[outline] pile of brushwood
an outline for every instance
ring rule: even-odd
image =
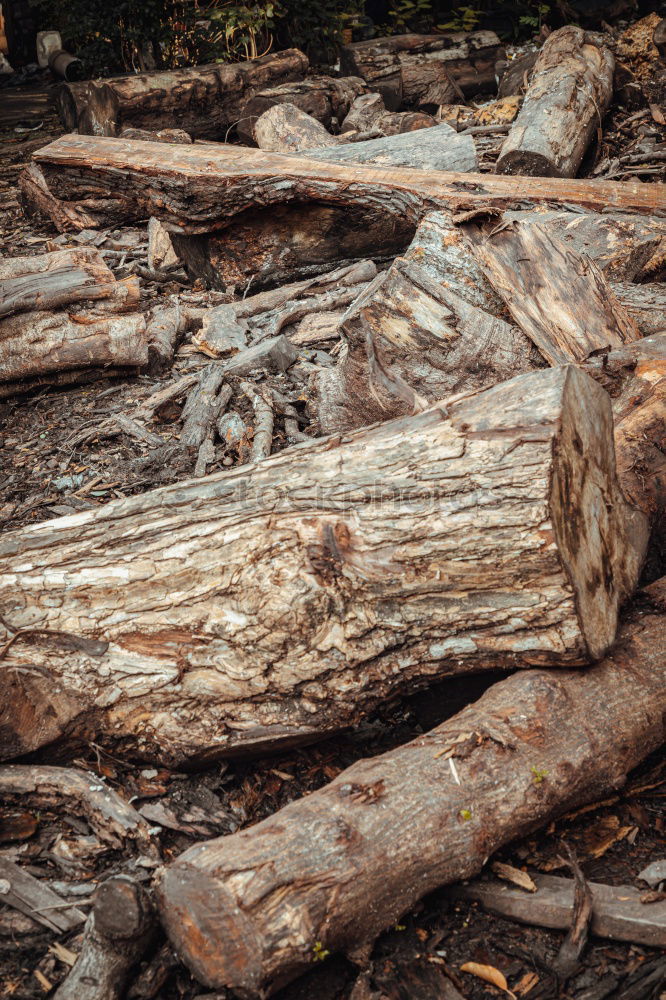
[[[569,988],[590,932],[650,949],[666,946],[666,863],[657,857],[642,873],[647,889],[589,883],[572,846],[559,848],[572,877],[541,875],[496,860],[497,851],[589,803],[615,801],[628,773],[662,746],[666,711],[666,357],[666,23],[653,15],[621,32],[565,26],[511,60],[493,32],[392,36],[348,45],[337,77],[316,76],[294,48],[252,61],[60,85],[56,102],[66,133],[33,152],[19,179],[21,204],[37,234],[5,242],[0,264],[0,431],[5,452],[0,539],[0,794],[7,805],[0,854],[0,942],[50,940],[49,961],[34,971],[36,988],[64,1000],[195,995],[173,985],[181,963],[216,996],[267,997],[338,953],[355,962],[361,974],[329,996],[459,998],[480,981],[510,996],[643,999],[663,995],[665,963],[650,965],[624,989]],[[435,979],[395,993],[368,973],[372,945],[432,891],[447,885],[501,914],[568,931],[556,956],[512,982],[492,963],[468,962],[465,982],[431,951]],[[459,695],[437,726],[321,777],[311,794],[274,801],[248,828],[212,790],[182,812],[162,799],[172,774],[224,772],[224,761],[260,757],[284,780],[284,754],[389,717],[400,699],[450,678]],[[65,809],[69,832],[44,839],[39,817]],[[116,777],[128,761],[142,768],[130,792]],[[164,839],[169,830],[196,836],[187,851]],[[494,856],[493,872],[509,882],[471,881]]]

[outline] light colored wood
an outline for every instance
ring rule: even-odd
[[[21,175],[20,185],[30,203],[38,182],[42,184],[40,206],[59,228],[86,228],[103,219],[127,220],[155,216],[174,232],[205,233],[225,227],[250,206],[265,206],[273,215],[276,206],[297,202],[342,205],[348,213],[372,202],[379,211],[390,211],[415,225],[425,210],[445,207],[455,212],[481,208],[513,208],[530,203],[573,204],[592,210],[611,209],[666,216],[666,195],[662,184],[482,175],[336,163],[217,144],[182,146],[70,134],[36,151],[31,169]],[[48,189],[57,178],[58,197]]]
[[[574,25],[568,25],[551,33],[545,41],[534,67],[521,109],[501,150],[496,166],[497,172],[535,176],[574,177],[593,137],[601,126],[612,97],[615,62],[612,52],[595,36]]]
[[[237,136],[248,145],[254,145],[256,122],[272,107],[284,104],[290,104],[320,122],[325,129],[336,129],[345,117],[355,99],[366,92],[367,88],[363,80],[358,77],[335,78],[324,76],[318,76],[300,81],[295,81],[261,91],[249,100],[243,108],[241,118],[236,127]]]
[[[311,966],[320,952],[342,952],[359,963],[380,933],[396,924],[424,896],[438,887],[477,875],[493,852],[569,810],[618,792],[629,770],[660,745],[666,735],[666,633],[663,628],[666,592],[663,580],[642,594],[640,607],[626,619],[617,648],[602,662],[582,672],[537,670],[518,673],[490,687],[480,700],[406,745],[352,765],[324,787],[302,797],[251,828],[192,847],[157,875],[157,898],[160,915],[172,945],[200,981],[213,989],[228,987],[246,997],[268,996]],[[538,892],[525,902],[534,905]]]
[[[292,153],[307,149],[311,150],[336,146],[340,141],[328,132],[321,122],[294,104],[288,103],[275,103],[254,120],[253,136],[257,146],[261,149],[270,151]]]
[[[113,299],[116,291],[120,291],[120,310],[137,305],[139,296],[137,284],[135,299],[127,301],[126,286],[117,286],[116,279],[99,252],[93,248],[81,247],[30,257],[17,257],[0,260],[0,318],[19,312],[49,310],[82,300]]]
[[[258,464],[116,501],[95,510],[39,524],[0,537],[0,600],[7,625],[30,630],[13,642],[3,658],[5,694],[0,710],[3,757],[37,748],[58,729],[72,740],[81,730],[163,763],[312,738],[351,723],[393,691],[423,685],[437,677],[500,666],[583,664],[602,655],[614,640],[618,606],[635,585],[646,543],[646,519],[623,501],[615,475],[610,402],[607,394],[585,375],[570,367],[519,377],[478,395],[347,435],[299,445]],[[92,638],[105,646],[95,654],[75,646]],[[44,725],[39,707],[46,698],[54,706]],[[66,650],[53,633],[71,635]]]

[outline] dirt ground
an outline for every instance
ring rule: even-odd
[[[562,985],[551,968],[564,934],[526,926],[486,914],[475,904],[455,902],[445,889],[429,897],[377,942],[368,966],[361,970],[339,956],[313,963],[313,971],[280,992],[280,1000],[432,1000],[447,999],[451,983],[469,1000],[507,995],[459,969],[470,960],[501,969],[516,997],[540,1000],[559,997],[574,1000],[666,1000],[666,957],[656,949],[592,938],[577,974]],[[99,433],[100,425],[118,412],[130,415],[161,385],[198,370],[209,360],[186,349],[178,355],[173,370],[163,377],[101,377],[90,383],[57,390],[45,386],[29,396],[0,400],[0,530],[10,530],[51,517],[86,509],[192,475],[192,463],[177,450],[178,403],[158,415],[149,428],[167,446],[174,445],[173,461],[152,460],[147,443],[117,432]],[[116,759],[91,742],[61,757],[56,751],[34,755],[38,762],[72,764],[100,775],[149,818],[164,861],[171,860],[196,841],[247,827],[324,783],[360,757],[380,753],[445,720],[498,678],[487,676],[442,684],[427,693],[394,700],[353,732],[269,759],[224,762],[197,773],[176,772]],[[546,830],[507,847],[498,858],[524,870],[568,873],[561,859],[565,842],[574,849],[588,880],[648,889],[636,876],[651,861],[666,857],[665,817],[666,759],[655,754],[630,776],[627,786],[612,798],[557,821]],[[72,899],[88,899],[97,883],[112,874],[128,871],[149,880],[151,872],[131,851],[110,851],[96,840],[86,822],[68,812],[66,801],[59,810],[37,812],[12,803],[0,813],[0,857],[24,865],[31,874],[70,889]],[[22,215],[16,184],[18,172],[32,151],[60,133],[60,125],[44,100],[45,80],[36,87],[13,96],[11,110],[0,117],[0,257],[43,253],[59,235],[51,225]],[[587,175],[618,179],[639,176],[646,182],[665,179],[666,127],[651,107],[624,107],[614,110],[584,168]],[[23,1000],[45,996],[68,972],[66,953],[53,951],[53,935],[33,928],[20,930],[0,903],[0,996]],[[129,997],[189,1000],[206,994],[163,944],[136,979]],[[144,251],[145,229],[98,233],[100,246],[114,251],[112,267],[120,278]],[[315,433],[307,418],[306,379],[282,375],[273,379],[300,412],[305,433]],[[145,284],[144,307],[161,297],[185,292],[206,295],[194,286]],[[219,445],[209,473],[244,460],[243,452]],[[81,935],[77,931],[57,939],[65,949],[76,953]],[[484,168],[491,167],[498,141],[483,141]],[[242,415],[250,411],[249,401],[237,396],[233,408]],[[287,444],[278,421],[276,446]]]

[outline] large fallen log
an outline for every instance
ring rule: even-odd
[[[394,212],[414,225],[427,208],[446,207],[455,212],[493,208],[507,209],[548,202],[552,205],[573,204],[589,210],[614,210],[666,216],[666,198],[662,184],[650,184],[448,173],[404,168],[332,163],[220,144],[174,145],[79,135],[62,137],[37,151],[29,168],[21,176],[20,185],[29,203],[37,182],[43,183],[40,209],[48,213],[58,228],[82,228],[104,223],[158,217],[171,231],[196,234],[223,228],[252,205],[267,208],[271,217],[277,205],[312,203],[339,205],[350,213],[371,202],[378,211]]]
[[[592,138],[596,133],[609,106],[613,91],[614,58],[610,50],[593,35],[574,25],[569,25],[552,33],[545,42],[534,67],[531,78],[521,109],[501,150],[496,166],[496,172],[559,177],[574,177]]]
[[[402,70],[426,63],[442,65],[455,85],[468,95],[495,88],[495,62],[505,54],[497,35],[491,31],[474,31],[476,32],[430,35],[406,34],[377,38],[344,46],[341,51],[341,69],[343,73],[362,77],[371,89],[381,93],[389,110],[398,110],[406,96]],[[407,96],[411,92],[408,83]]]
[[[90,82],[61,84],[56,95],[56,106],[65,129],[87,134],[113,136],[119,135],[122,128],[128,126],[156,131],[160,129],[178,127],[196,138],[224,140],[226,131],[238,121],[249,98],[268,86],[302,79],[309,66],[307,57],[297,49],[289,49],[245,62],[218,64],[144,74],[134,74]]]
[[[432,408],[416,416],[290,449],[259,464],[124,499],[96,510],[32,526],[0,537],[2,627],[12,631],[3,650],[5,693],[0,710],[0,754],[6,758],[85,731],[105,743],[122,742],[123,750],[173,764],[190,757],[315,738],[354,721],[393,690],[415,688],[436,677],[499,666],[582,664],[603,655],[614,640],[618,606],[635,584],[646,545],[647,519],[624,502],[615,477],[610,397],[587,376],[572,368],[521,376],[476,396]]]
[[[284,84],[261,91],[247,101],[242,110],[242,116],[236,127],[236,132],[239,138],[248,145],[253,145],[255,140],[254,131],[256,121],[268,110],[277,105],[289,104],[295,106],[321,123],[326,129],[339,126],[357,97],[367,91],[367,87],[363,80],[358,77],[335,78],[323,76]]]
[[[213,989],[228,987],[247,997],[266,996],[313,965],[319,956],[340,951],[359,961],[380,932],[396,923],[427,892],[478,873],[495,850],[567,811],[618,790],[630,769],[663,743],[666,713],[666,586],[663,579],[643,592],[623,624],[619,646],[599,664],[582,672],[527,671],[493,685],[479,700],[425,735],[385,754],[353,764],[330,784],[294,802],[250,829],[192,847],[158,875],[157,906],[173,947],[201,982]]]

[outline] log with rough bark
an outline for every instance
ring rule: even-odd
[[[600,663],[583,672],[537,670],[518,673],[492,686],[480,699],[426,734],[380,756],[357,762],[324,787],[296,801],[249,829],[192,847],[158,875],[157,900],[161,919],[177,952],[201,982],[214,989],[228,987],[245,997],[265,997],[312,966],[321,954],[343,952],[357,962],[367,955],[377,935],[394,924],[427,892],[478,873],[495,850],[563,813],[618,791],[631,768],[660,746],[666,734],[666,633],[662,627],[666,608],[666,585],[663,579],[640,594],[623,624],[620,644]]]
[[[52,218],[58,228],[88,228],[108,222],[131,221],[155,216],[174,232],[205,233],[223,228],[253,205],[264,207],[272,218],[278,205],[288,207],[292,202],[340,207],[350,215],[372,202],[378,212],[395,214],[414,225],[426,209],[444,207],[456,212],[493,208],[507,209],[548,202],[552,205],[572,204],[592,211],[611,210],[666,216],[664,185],[635,182],[613,182],[450,173],[394,167],[328,162],[312,159],[218,144],[172,145],[80,135],[62,137],[33,154],[33,162],[19,180],[26,199]]]
[[[337,146],[340,140],[329,132],[321,122],[295,105],[289,103],[273,104],[254,121],[253,134],[254,142],[259,148],[270,151],[291,153],[303,150],[312,150]]]
[[[284,84],[259,92],[246,103],[242,110],[242,117],[236,127],[237,134],[241,141],[253,146],[255,139],[254,130],[257,120],[269,109],[277,105],[288,104],[295,106],[318,121],[326,128],[337,128],[347,114],[355,99],[366,92],[367,87],[364,81],[358,77],[335,78],[323,76]]]
[[[157,935],[155,913],[147,893],[138,882],[124,875],[111,877],[99,886],[96,893],[94,908],[87,921],[80,953],[72,970],[53,996],[56,1000],[119,1000],[126,995],[125,987],[130,974]]]
[[[614,640],[618,607],[634,587],[646,547],[647,519],[623,500],[615,476],[610,398],[592,379],[572,367],[519,377],[487,391],[351,434],[293,448],[255,465],[112,502],[102,508],[32,526],[0,537],[0,596],[4,628],[13,631],[3,657],[4,696],[0,709],[1,756],[14,757],[56,739],[92,738],[164,764],[311,739],[354,722],[391,692],[422,686],[437,677],[500,666],[578,665],[602,656]]]
[[[613,93],[614,58],[610,50],[595,36],[574,25],[569,25],[552,33],[546,40],[535,64],[522,107],[501,150],[496,166],[497,173],[520,174],[557,177],[575,177],[590,142],[600,127]]]
[[[138,286],[135,281],[131,288],[126,284],[118,283],[98,250],[86,247],[79,247],[31,257],[10,258],[0,261],[0,318],[19,312],[51,310],[79,301],[104,299],[116,301],[120,311],[127,310],[138,304]]]
[[[269,86],[302,79],[309,68],[307,57],[297,49],[289,49],[245,62],[209,65],[144,74],[134,74],[90,82],[61,84],[56,95],[56,104],[64,128],[86,134],[116,136],[127,126],[155,131],[176,126],[195,138],[224,139],[228,129],[238,121],[248,100],[257,92]]]
[[[621,281],[612,283],[614,293],[638,327],[643,337],[647,337],[662,332],[666,332],[666,283],[634,284],[628,281]]]
[[[343,73],[362,77],[371,89],[381,93],[389,110],[398,110],[405,97],[405,86],[403,80],[403,68],[411,68],[424,64],[441,65],[454,83],[466,96],[495,88],[495,62],[505,54],[500,41],[493,31],[477,31],[469,33],[426,35],[411,34],[383,37],[344,46],[341,51],[341,69]]]

